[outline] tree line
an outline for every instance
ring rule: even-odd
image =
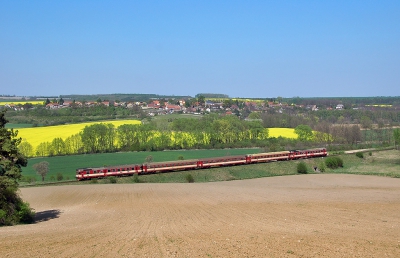
[[[127,124],[116,127],[114,125],[105,123],[94,124],[86,126],[80,133],[69,136],[64,140],[61,138],[55,138],[50,142],[42,142],[34,149],[30,143],[26,141],[22,141],[19,148],[23,154],[29,157],[38,156],[45,156],[66,155],[88,153],[100,153],[120,151],[152,151],[170,149],[218,148],[229,147],[258,146],[265,145],[265,141],[268,140],[268,129],[262,127],[261,122],[246,122],[232,116],[231,117],[219,118],[215,117],[211,119],[207,117],[203,119],[177,119],[169,123],[165,128],[156,123],[149,123],[141,125],[131,125]]]
[[[16,111],[10,110],[7,111],[7,117],[11,123],[20,124],[31,124],[34,126],[39,126],[46,125],[44,126],[58,125],[70,123],[77,123],[95,121],[109,120],[129,118],[137,118],[141,119],[146,117],[141,108],[137,106],[130,108],[99,105],[89,107],[85,106],[81,107],[75,107],[55,109],[49,109],[40,106],[33,108],[26,108],[23,110]]]
[[[284,113],[280,113],[273,109],[266,113],[261,113],[261,118],[265,127],[285,127],[294,128],[300,124],[306,124],[312,127],[316,126],[319,122],[326,122],[332,124],[358,124],[364,129],[371,129],[373,125],[377,125],[382,128],[382,127],[395,126],[400,124],[400,114],[397,110],[382,108],[374,111],[368,110],[356,110],[352,109],[338,110],[322,110],[314,111],[295,108],[287,108]]]
[[[393,129],[378,129],[361,130],[360,126],[352,124],[332,124],[325,121],[309,125],[309,119],[303,117],[295,121],[305,123],[294,126],[298,139],[274,138],[269,138],[269,130],[264,126],[269,124],[265,119],[258,119],[250,121],[241,120],[235,116],[220,116],[213,114],[198,118],[178,118],[166,120],[156,120],[139,125],[123,125],[116,127],[111,124],[103,123],[88,125],[80,133],[72,135],[65,139],[56,138],[51,141],[41,143],[34,149],[29,142],[22,141],[18,148],[26,157],[68,155],[90,153],[101,153],[121,151],[153,151],[181,149],[233,148],[254,147],[262,147],[269,151],[274,151],[315,146],[323,146],[333,149],[356,148],[361,145],[367,147],[375,145],[384,146],[394,145],[394,134]],[[287,122],[291,123],[296,119],[289,116]]]

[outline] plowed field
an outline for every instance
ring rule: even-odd
[[[37,212],[36,224],[0,228],[0,257],[400,257],[400,179],[368,176],[312,174],[214,183],[85,185],[23,188],[21,194]]]

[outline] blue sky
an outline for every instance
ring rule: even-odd
[[[75,94],[144,93],[193,96],[198,93],[222,93],[234,97],[264,98],[273,97],[400,96],[400,1],[350,1],[284,1],[217,1],[150,1],[87,1],[83,0],[53,1],[14,1],[1,0],[0,5],[0,94],[22,95],[27,96]]]

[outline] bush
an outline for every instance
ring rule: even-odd
[[[320,162],[319,167],[318,168],[320,172],[325,172],[326,170],[326,166],[324,162]]]
[[[93,184],[97,184],[98,183],[98,179],[94,178],[95,179],[91,179],[90,183]]]
[[[19,222],[22,223],[34,223],[35,213],[30,207],[28,203],[26,202],[21,202],[19,207],[20,209],[18,212]]]
[[[0,209],[0,225],[6,225],[5,220],[6,222],[6,216],[7,214],[4,210]]]
[[[109,182],[113,184],[117,183],[117,179],[113,176],[112,176],[110,177],[109,178]]]
[[[131,180],[135,183],[140,183],[139,175],[138,174],[134,174],[133,176],[133,180]]]
[[[15,191],[15,189],[7,188],[0,194],[4,195],[2,197],[6,198],[7,202],[0,199],[0,227],[6,225],[14,225],[20,223],[34,223],[35,214],[34,210],[30,208],[29,204],[23,201],[18,195]]]
[[[341,158],[337,157],[329,157],[325,159],[325,163],[328,168],[335,169],[339,167],[343,167],[343,160]]]
[[[305,162],[303,161],[302,161],[298,163],[297,166],[297,171],[298,173],[307,174],[308,172],[307,166]]]
[[[63,176],[62,173],[58,172],[60,173],[57,173],[57,181],[59,181],[63,180]]]
[[[337,160],[336,161],[335,157],[329,157],[325,159],[325,163],[328,168],[334,169],[338,167]]]
[[[335,157],[337,161],[338,167],[343,167],[343,160],[339,157]]]
[[[185,180],[189,183],[193,183],[194,182],[194,178],[193,178],[192,174],[186,174],[185,176]]]
[[[359,158],[364,158],[363,152],[357,152],[355,155]]]
[[[32,177],[27,176],[27,182],[31,184],[35,183],[36,182],[36,178],[32,176]]]

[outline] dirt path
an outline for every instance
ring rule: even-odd
[[[280,177],[238,181],[189,184],[149,184],[58,186],[27,188],[21,190],[23,196],[39,214],[37,224],[0,228],[0,257],[386,257],[399,257],[400,250],[400,179],[367,176],[318,174]]]

